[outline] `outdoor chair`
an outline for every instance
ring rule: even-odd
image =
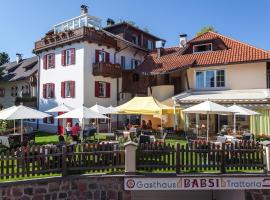
[[[150,137],[151,136],[145,135],[140,135],[139,140],[139,144],[151,143],[149,142],[151,142]]]
[[[86,138],[93,136],[94,136],[95,139],[95,135],[97,131],[95,128],[90,129],[92,128],[90,128],[88,129],[83,131],[83,137]]]
[[[243,133],[243,141],[249,141],[253,140],[253,134],[248,132],[244,132],[246,133]]]

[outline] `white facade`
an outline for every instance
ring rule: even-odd
[[[38,55],[40,58],[40,77],[39,110],[45,111],[63,103],[72,107],[76,108],[82,105],[90,107],[96,104],[96,103],[103,106],[117,105],[117,78],[104,77],[100,76],[93,76],[92,72],[93,70],[92,66],[96,59],[95,54],[96,50],[100,50],[108,52],[110,55],[110,63],[121,63],[121,56],[125,56],[126,63],[126,67],[130,69],[131,63],[131,59],[135,59],[143,61],[144,53],[135,53],[137,50],[132,47],[125,48],[123,51],[116,52],[115,48],[108,48],[105,46],[101,46],[94,43],[81,42],[79,43],[73,43],[70,45],[66,45],[61,48],[57,48],[53,50],[43,52]],[[110,83],[110,97],[106,98],[101,98],[95,97],[95,81],[102,81]],[[62,98],[61,93],[61,82],[65,81],[75,81],[75,98]],[[61,61],[61,54],[62,50],[75,48],[75,65],[62,66]],[[55,53],[55,67],[50,69],[43,69],[43,56],[51,53]],[[54,98],[48,99],[43,97],[42,86],[47,83],[53,83],[55,88]],[[43,124],[43,120],[40,120],[40,129],[46,131],[57,132],[58,120],[54,120],[54,124]],[[118,80],[118,92],[121,92],[122,80],[120,77]],[[126,99],[120,99],[120,103],[127,101],[130,95],[124,95]]]

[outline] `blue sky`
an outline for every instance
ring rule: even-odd
[[[104,25],[108,17],[117,21],[120,19],[133,21],[141,28],[147,27],[151,33],[167,40],[166,46],[177,46],[179,33],[187,33],[191,39],[202,26],[211,25],[220,33],[248,43],[264,49],[270,50],[270,11],[269,13],[270,4],[269,0],[201,0],[135,0],[70,0],[2,0],[0,8],[1,27],[0,30],[0,51],[6,51],[13,60],[17,52],[24,54],[24,57],[32,56],[32,51],[35,41],[41,38],[55,24],[76,16],[80,15],[80,5],[84,4],[88,5],[90,14],[102,18]]]

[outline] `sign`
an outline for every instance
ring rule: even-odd
[[[125,178],[124,182],[124,186],[125,190],[235,190],[256,189],[270,189],[270,178],[262,177],[238,177],[240,178],[232,177],[175,177],[170,178]]]

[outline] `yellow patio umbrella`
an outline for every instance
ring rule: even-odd
[[[129,101],[124,104],[117,107],[115,108],[117,109],[119,114],[131,114],[150,115],[158,115],[173,114],[174,110],[173,108],[163,104],[153,97],[151,96],[147,96],[149,97],[135,97]]]

